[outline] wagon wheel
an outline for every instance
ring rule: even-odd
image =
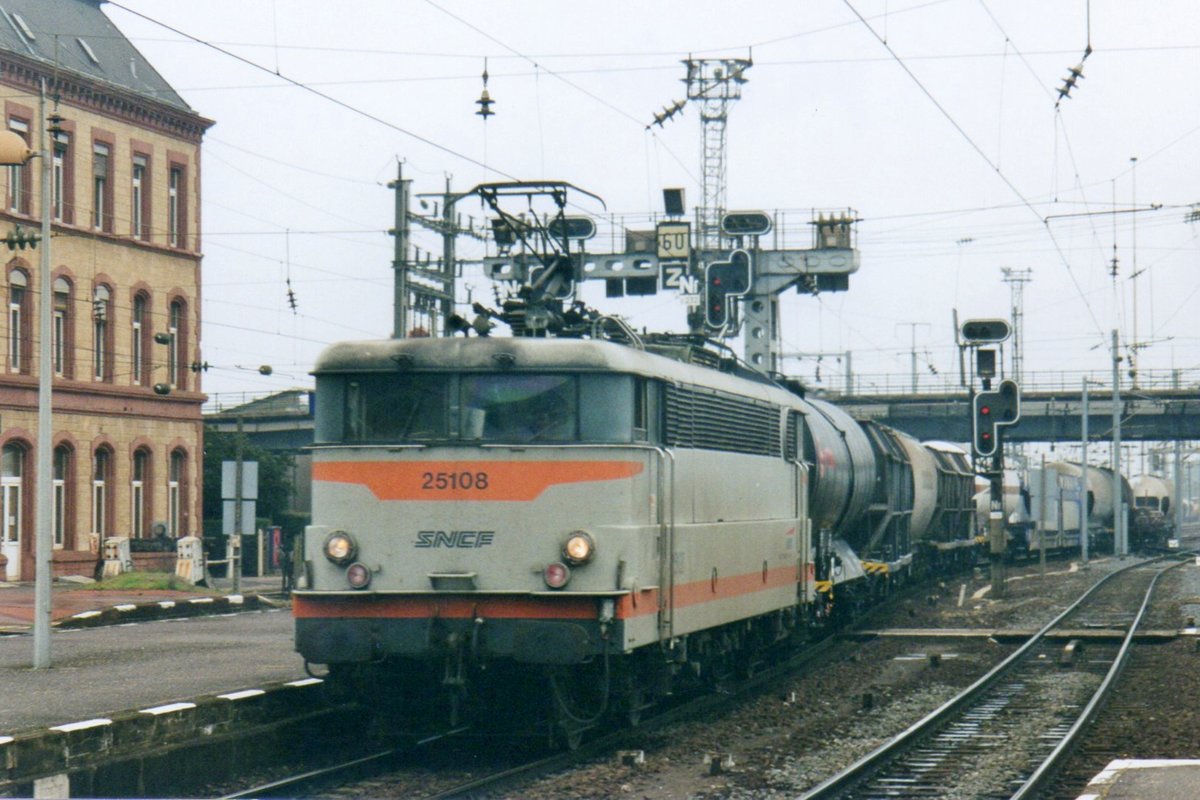
[[[597,685],[594,674],[586,674],[572,670],[552,670],[548,672],[551,700],[551,720],[554,730],[560,732],[568,750],[578,749],[584,732],[596,726],[608,708],[610,686],[607,673]]]
[[[569,723],[565,722],[560,724],[561,736],[567,750],[572,752],[578,750],[582,743],[584,733],[584,729],[573,725]]]

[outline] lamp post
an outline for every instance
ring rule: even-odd
[[[25,141],[13,131],[0,131],[0,165],[17,166],[27,164],[34,156],[41,157],[40,203],[41,225],[41,247],[38,285],[40,290],[38,375],[37,440],[35,462],[36,516],[35,551],[35,604],[33,624],[33,668],[50,667],[51,580],[51,562],[53,546],[52,444],[51,403],[53,368],[51,357],[52,304],[50,244],[51,234],[51,179],[52,159],[47,143],[48,128],[45,111],[46,87],[43,79],[40,96],[40,115],[42,119],[38,151],[31,151]]]

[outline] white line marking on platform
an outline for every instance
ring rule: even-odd
[[[73,618],[78,619],[86,619],[95,617],[101,615],[101,612],[97,610],[93,610],[76,613],[78,614],[73,615]]]
[[[16,740],[11,736],[0,736],[0,745],[8,744]]]
[[[213,603],[214,599],[210,597],[203,597],[201,598],[191,598],[188,602],[195,604]]]
[[[139,712],[145,714],[158,715],[184,710],[196,708],[196,704],[191,702],[179,702],[141,710]]]
[[[318,678],[307,678],[289,682],[284,685],[294,687],[301,687],[323,683],[324,681]]]
[[[226,694],[218,695],[219,698],[234,701],[262,695],[265,695],[265,691],[261,689],[248,689],[240,691]]]
[[[135,610],[138,606],[135,604],[121,604],[114,606],[115,609],[122,612],[126,612]]]
[[[176,604],[174,600],[164,600],[157,603],[162,608],[167,609],[174,608]]]
[[[50,727],[50,730],[64,732],[73,732],[112,724],[112,720],[104,718],[95,719],[71,723],[63,725]]]

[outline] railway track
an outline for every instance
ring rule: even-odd
[[[433,800],[495,793],[573,765],[616,754],[628,740],[630,729],[619,728],[585,741],[578,749],[555,753],[521,751],[497,756],[495,752],[481,759],[477,747],[471,749],[471,730],[463,728],[394,747],[382,747],[375,753],[359,755],[320,769],[302,771],[221,795],[222,800],[257,797],[413,796]],[[817,662],[834,643],[833,636],[807,646],[803,651],[777,664],[763,667],[747,678],[723,684],[719,692],[696,695],[644,717],[636,727],[642,734],[698,714],[716,713],[795,671]],[[448,758],[444,751],[435,759],[444,766],[430,766],[429,750],[459,748],[461,756]],[[484,768],[462,770],[461,763],[481,763],[493,761]]]
[[[1157,560],[1135,564],[1104,578],[1009,657],[959,695],[865,757],[802,796],[807,800],[863,798],[995,797],[1028,798],[1050,777],[1088,722],[1093,719],[1121,671],[1159,575],[1182,562]],[[1066,630],[1086,632],[1089,636],[1069,640],[1065,647],[1060,643]],[[967,783],[979,790],[964,793]],[[1109,638],[1099,632],[1122,632]]]

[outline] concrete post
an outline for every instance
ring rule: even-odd
[[[1081,561],[1084,566],[1088,565],[1090,540],[1088,499],[1089,495],[1088,456],[1089,422],[1089,411],[1088,380],[1085,376],[1082,380],[1081,454],[1080,493],[1080,511]]]

